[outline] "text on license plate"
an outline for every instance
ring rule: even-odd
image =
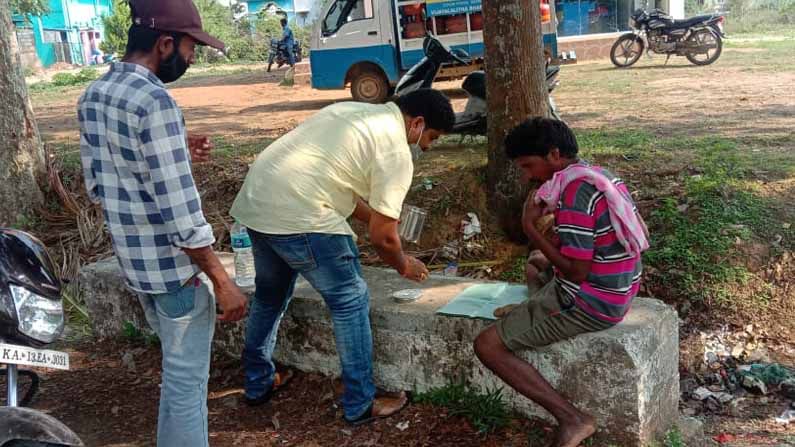
[[[69,356],[67,353],[48,350],[42,350],[21,346],[0,343],[0,363],[40,367],[67,370],[69,369]]]

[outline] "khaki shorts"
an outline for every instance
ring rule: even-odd
[[[573,298],[569,296],[552,280],[529,296],[528,300],[512,309],[509,314],[495,323],[498,334],[503,342],[511,351],[515,351],[546,346],[575,336],[583,333],[600,331],[610,328],[613,324],[596,319],[587,314],[575,305]]]

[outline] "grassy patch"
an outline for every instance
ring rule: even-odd
[[[517,283],[525,283],[527,279],[526,278],[526,271],[527,257],[524,256],[514,259],[514,260],[510,268],[506,270],[501,273],[499,279],[502,281]]]
[[[242,141],[236,141],[222,136],[211,138],[214,145],[212,153],[213,158],[228,159],[247,158],[256,157],[259,153],[270,145],[275,140],[270,138],[258,139]]]
[[[474,391],[464,384],[451,384],[444,387],[433,389],[427,392],[415,395],[414,402],[428,404],[447,408],[451,415],[464,417],[481,433],[487,433],[495,431],[507,425],[510,419],[510,414],[507,407],[502,399],[502,388],[489,391],[485,394],[479,394]]]
[[[130,321],[125,321],[122,328],[122,337],[128,341],[133,343],[151,346],[157,346],[159,343],[159,339],[157,335],[153,333],[145,332],[138,328]]]
[[[773,220],[772,205],[755,194],[753,188],[744,180],[753,174],[754,159],[745,156],[734,141],[722,138],[703,138],[676,143],[679,147],[694,153],[701,173],[687,176],[683,179],[684,201],[668,197],[649,215],[648,222],[653,229],[652,248],[645,254],[645,262],[660,270],[667,284],[681,284],[683,294],[698,299],[726,300],[726,284],[744,284],[751,273],[734,259],[743,255],[737,246],[759,240],[768,242],[771,238],[769,223]]]
[[[67,321],[67,324],[70,330],[72,339],[83,339],[92,335],[92,331],[90,323],[90,318],[87,312],[81,305],[81,300],[78,294],[78,288],[73,284],[65,287],[62,294]]]
[[[29,86],[30,93],[50,93],[57,94],[78,86],[83,86],[96,79],[100,76],[100,72],[94,68],[87,67],[82,69],[76,73],[72,73],[64,72],[53,75],[52,80],[48,82],[44,81],[33,84]]]

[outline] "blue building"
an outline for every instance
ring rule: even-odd
[[[47,67],[57,62],[79,65],[89,65],[92,61],[92,52],[98,49],[103,37],[103,27],[101,18],[112,13],[112,0],[49,0],[50,13],[40,17],[30,16],[27,20],[19,15],[14,15],[12,19],[17,29],[21,52],[32,53],[35,45],[35,52],[42,66]]]
[[[300,26],[307,26],[319,13],[319,9],[323,3],[319,0],[246,0],[247,12],[249,16],[255,15],[262,11],[268,11],[272,13],[286,15],[288,19]]]

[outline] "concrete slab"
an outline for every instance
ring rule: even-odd
[[[643,446],[660,437],[678,421],[679,378],[678,373],[678,317],[672,308],[656,300],[638,298],[626,320],[608,331],[584,335],[539,350],[523,352],[522,356],[533,365],[559,390],[597,418],[600,426],[598,445]],[[420,286],[405,280],[392,271],[365,267],[365,276],[371,291],[371,321],[374,339],[374,374],[377,384],[385,389],[423,391],[462,380],[481,391],[504,386],[500,380],[480,365],[472,350],[472,340],[490,322],[437,315],[435,311],[474,282],[435,276]],[[275,357],[282,363],[305,371],[340,374],[330,319],[323,300],[304,280],[297,284],[293,300],[281,326]],[[90,265],[81,270],[80,284],[97,337],[110,337],[119,333],[126,319],[140,326],[144,321],[133,295],[124,288],[115,259]],[[215,349],[237,356],[242,348],[242,324],[222,324],[216,330]],[[545,411],[511,390],[506,389],[504,395],[507,402],[520,413],[528,416],[549,418]],[[397,290],[420,287],[425,291],[417,303],[397,304],[389,297]],[[222,257],[231,270],[231,254]]]

